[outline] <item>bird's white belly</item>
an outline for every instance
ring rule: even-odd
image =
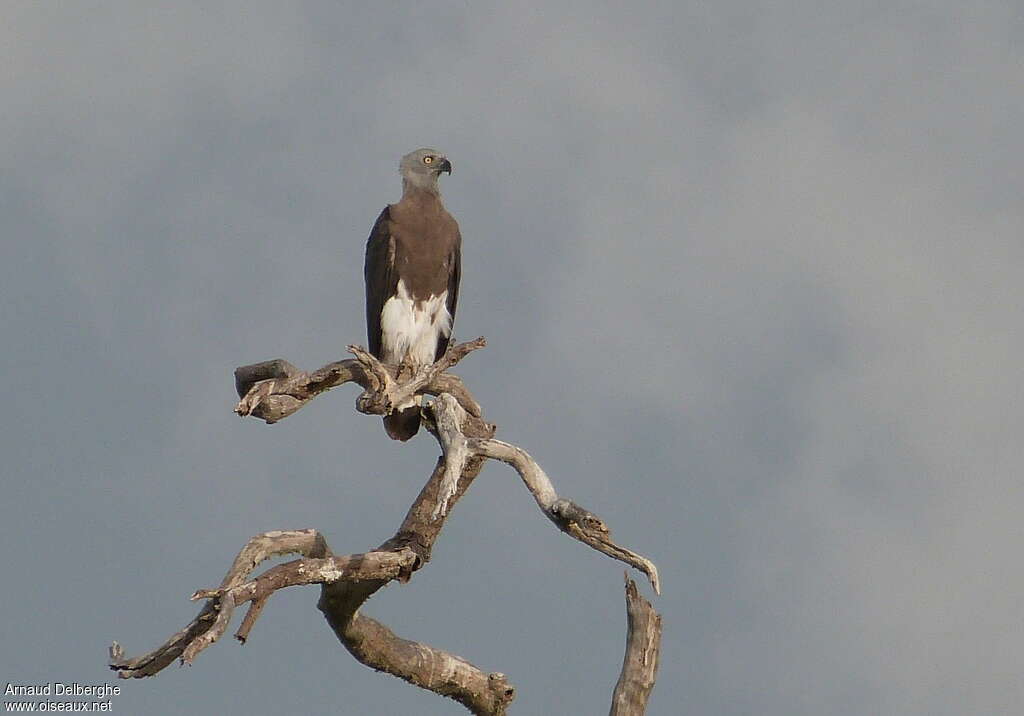
[[[403,281],[399,281],[396,295],[386,301],[381,312],[382,360],[386,363],[398,363],[407,358],[414,364],[423,365],[433,363],[439,336],[451,336],[452,319],[446,307],[447,291],[423,301],[413,301]]]

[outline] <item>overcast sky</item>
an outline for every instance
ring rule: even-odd
[[[352,407],[358,391],[341,387],[274,427],[232,415],[235,366],[281,356],[308,370],[345,356],[345,344],[364,341],[362,267],[364,241],[381,207],[399,197],[398,157],[422,145],[445,150],[456,169],[442,187],[465,240],[457,336],[489,341],[458,368],[503,437],[532,452],[563,494],[605,517],[620,542],[654,558],[663,574],[664,651],[649,713],[772,716],[1009,714],[1024,704],[1022,311],[1024,127],[1024,12],[1019,2],[543,3],[34,2],[5,0],[0,28],[0,324],[4,414],[0,439],[0,533],[3,569],[0,683],[118,683],[113,713],[162,715],[208,713],[455,714],[461,707],[355,663],[317,613],[315,587],[276,594],[244,647],[225,638],[186,669],[172,667],[152,679],[117,682],[106,668],[106,646],[117,638],[131,656],[153,648],[195,615],[191,591],[216,585],[245,539],[266,529],[319,528],[337,553],[362,551],[390,537],[428,474],[438,450],[429,434],[403,446]],[[620,665],[625,626],[621,565],[563,536],[542,516],[512,470],[490,464],[454,512],[426,570],[377,594],[363,610],[407,637],[458,653],[488,671],[504,671],[519,691],[513,714],[605,713]]]

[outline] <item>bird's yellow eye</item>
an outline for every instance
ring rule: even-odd
[[[426,164],[431,164],[433,161],[433,157],[428,155],[423,158],[423,163]]]

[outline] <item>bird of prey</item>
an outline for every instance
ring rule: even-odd
[[[429,365],[443,355],[451,337],[459,290],[461,238],[457,222],[444,208],[438,186],[438,178],[442,172],[452,173],[452,165],[443,153],[424,147],[402,157],[399,168],[402,179],[403,192],[401,201],[383,208],[367,240],[365,259],[366,311],[369,351],[385,364]],[[396,407],[384,420],[385,431],[393,439],[405,441],[416,434],[420,423],[419,399]]]

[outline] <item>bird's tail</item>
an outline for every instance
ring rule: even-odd
[[[418,404],[396,410],[383,418],[384,427],[389,437],[395,440],[406,441],[413,437],[418,431],[420,424],[420,405]]]

